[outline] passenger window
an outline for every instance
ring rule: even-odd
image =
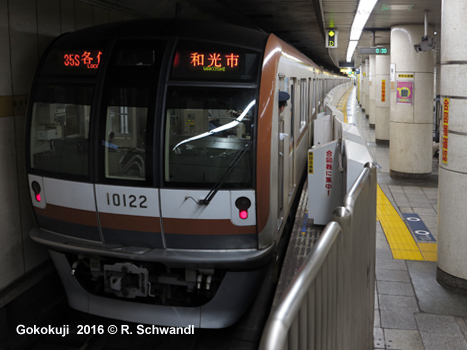
[[[30,147],[31,151],[31,168],[57,173],[87,176],[89,171],[88,159],[89,141],[89,127],[90,115],[93,92],[93,87],[84,85],[69,86],[57,85],[42,85],[37,88],[37,92],[33,106],[33,113],[31,125]]]
[[[308,103],[307,83],[307,79],[301,79],[300,82],[300,129],[302,129],[306,124],[307,109]]]

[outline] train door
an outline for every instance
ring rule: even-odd
[[[111,58],[103,90],[98,133],[100,141],[98,156],[98,181],[95,186],[96,200],[101,230],[106,243],[137,247],[163,248],[161,230],[159,200],[159,189],[153,185],[157,180],[154,173],[153,143],[154,125],[155,103],[157,92],[160,68],[165,46],[165,41],[144,40],[142,41],[124,41],[117,43]]]
[[[308,78],[308,89],[307,101],[308,101],[307,105],[307,109],[308,137],[308,148],[310,148],[312,144],[312,128],[313,112],[314,114],[313,107],[313,83],[312,78]]]
[[[299,117],[296,112],[297,112],[296,94],[296,79],[292,77],[291,81],[290,90],[291,99],[290,97],[291,104],[290,111],[291,115],[290,120],[290,133],[288,155],[289,191],[289,200],[291,199],[294,191],[295,185],[295,125],[295,119]]]
[[[279,230],[284,219],[284,170],[284,158],[286,153],[285,146],[285,129],[284,114],[279,112],[278,121],[278,169],[278,187],[277,185],[278,193],[278,228]],[[279,78],[279,91],[286,91],[286,86],[285,79],[283,76]]]

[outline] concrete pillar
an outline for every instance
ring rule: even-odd
[[[440,138],[438,213],[438,268],[437,279],[439,283],[467,294],[467,236],[466,232],[467,222],[467,106],[467,45],[467,28],[465,24],[465,17],[467,13],[467,2],[463,0],[442,0],[442,24],[441,58],[441,84],[440,91],[443,113],[441,121]]]
[[[362,107],[367,117],[368,117],[369,111],[369,59],[365,59],[364,63],[362,66],[364,67],[363,82],[363,87],[362,91],[363,95],[363,99]]]
[[[390,116],[390,76],[389,72],[390,68],[390,55],[376,55],[376,70],[375,77],[376,83],[375,114],[375,135],[376,143],[381,144],[389,144]]]
[[[390,120],[390,176],[394,179],[417,180],[430,179],[432,168],[432,139],[433,117],[433,84],[434,50],[418,53],[414,50],[414,44],[420,42],[424,32],[424,25],[403,25],[391,27],[391,63],[395,65],[396,80],[395,85],[395,91],[391,91]],[[433,37],[433,29],[429,27],[428,35]]]
[[[357,67],[359,72],[357,75],[357,99],[361,106],[361,103],[362,99],[360,93],[361,95],[362,87],[362,67],[361,65]]]
[[[360,99],[361,97],[360,103],[362,107],[362,110],[365,111],[366,105],[366,99],[365,90],[366,90],[365,86],[366,86],[365,78],[367,74],[365,62],[363,60],[361,67],[361,84]]]
[[[375,77],[376,73],[376,55],[370,55],[369,58],[369,114],[369,125],[371,128],[375,128],[375,116],[376,108],[375,104],[376,94],[376,81]]]

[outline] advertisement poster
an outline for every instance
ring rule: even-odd
[[[401,104],[413,104],[413,81],[398,81],[397,83],[396,96],[396,103]]]

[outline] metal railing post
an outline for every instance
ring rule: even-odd
[[[267,320],[260,345],[261,350],[301,349],[312,350],[369,350],[373,348],[374,291],[375,279],[376,215],[376,168],[368,162],[344,199],[344,206],[336,208],[333,212],[333,220],[326,226],[318,240],[286,291],[277,307]]]

